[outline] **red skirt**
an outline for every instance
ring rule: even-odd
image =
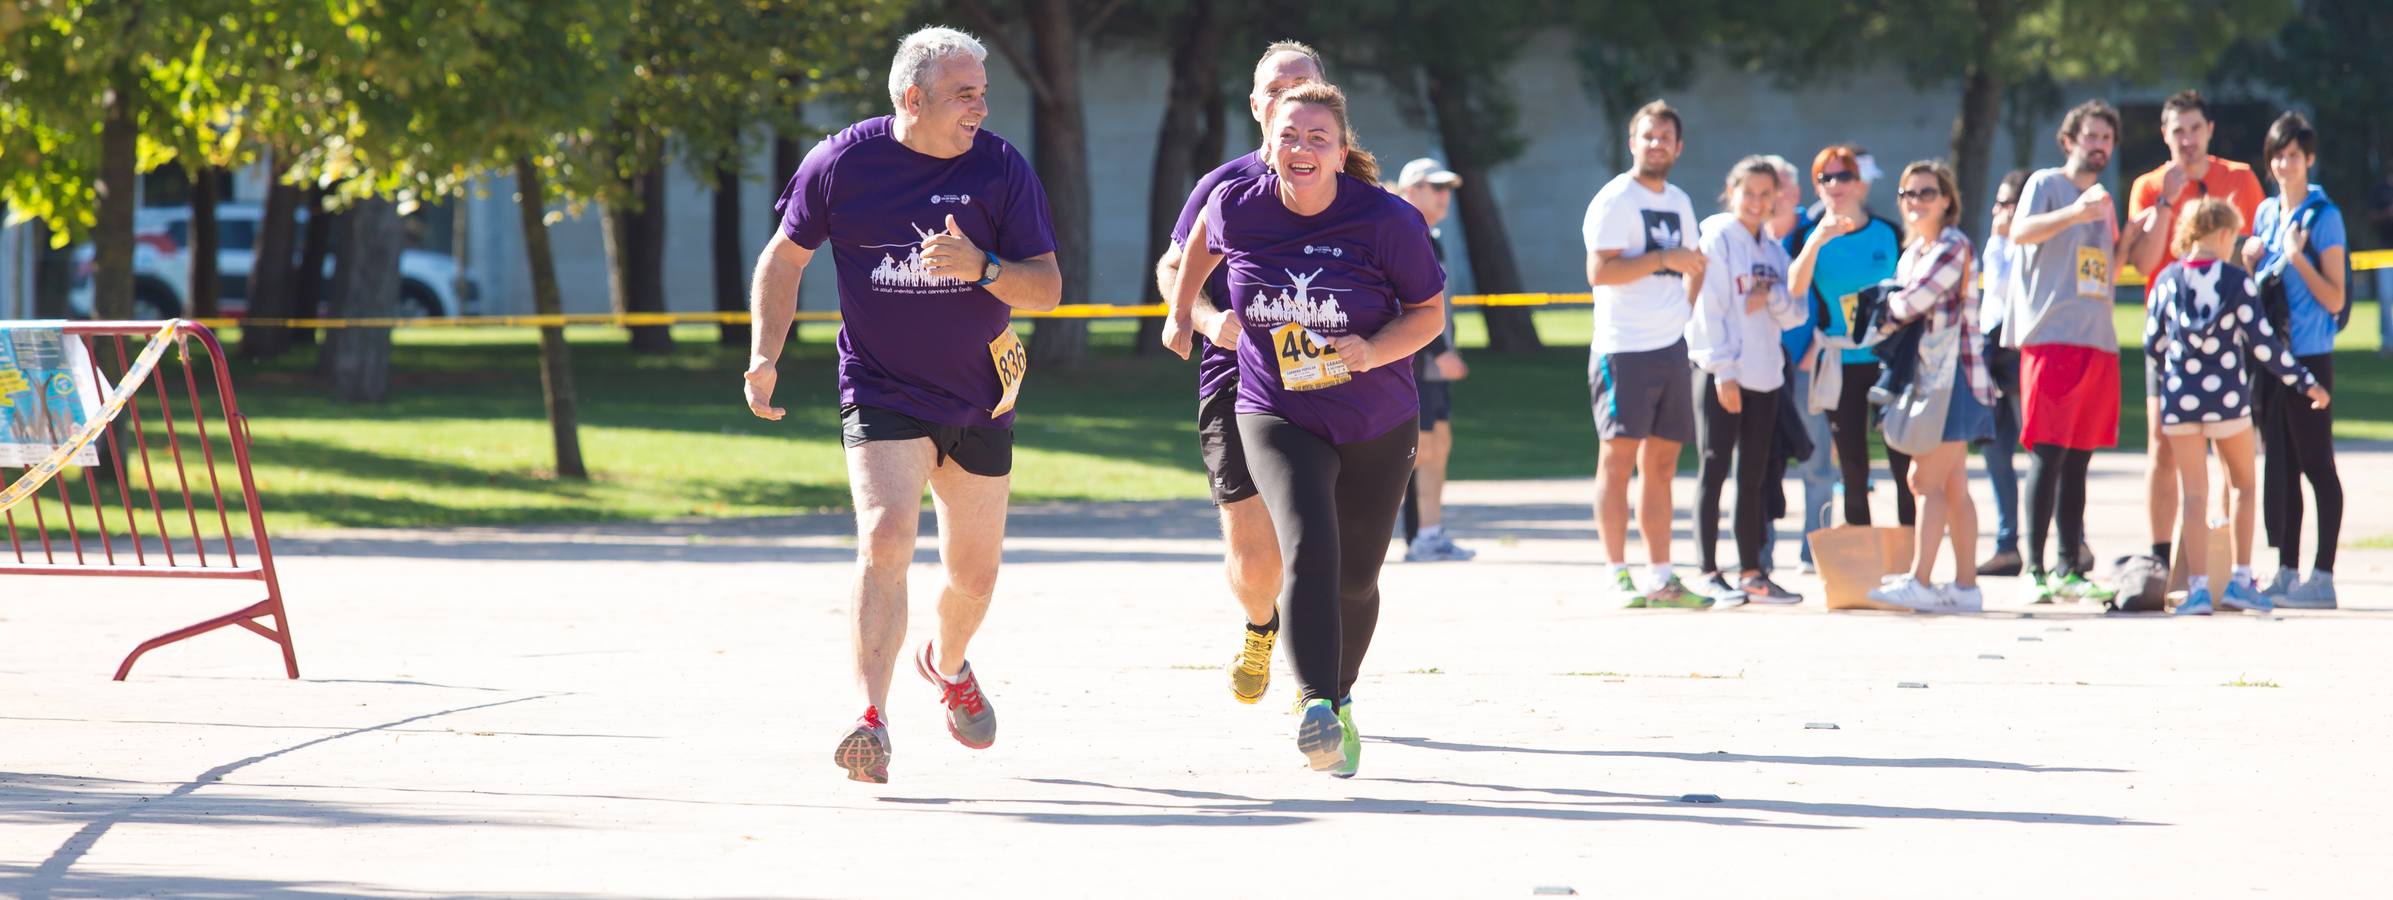
[[[2023,347],[2021,354],[2021,446],[2049,444],[2071,449],[2100,449],[2116,447],[2120,412],[2120,382],[2118,354],[2090,347],[2054,344]]]

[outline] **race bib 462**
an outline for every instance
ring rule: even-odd
[[[1308,330],[1300,323],[1290,322],[1271,331],[1283,387],[1291,391],[1310,391],[1342,384],[1351,379],[1347,366],[1333,347],[1324,339]]]

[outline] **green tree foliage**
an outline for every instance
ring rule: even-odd
[[[2294,11],[2295,0],[2178,0],[2161,4],[2139,0],[1793,0],[1717,18],[1722,44],[1735,57],[1780,76],[1785,83],[1804,83],[1879,66],[1892,66],[1920,85],[1958,84],[1962,90],[1950,151],[1964,194],[1980,208],[1989,188],[1989,153],[2007,93],[2015,86],[2114,79],[2145,84],[2166,77],[2199,79],[2240,35],[2274,33]],[[1982,238],[1983,216],[1968,216],[1963,223],[1974,238]]]
[[[2319,134],[2316,182],[2326,187],[2342,206],[2356,236],[2375,230],[2355,227],[2369,194],[2393,163],[2393,52],[2383,52],[2393,41],[2393,4],[2364,0],[2301,0],[2299,14],[2287,20],[2281,30],[2238,46],[2229,53],[2225,69],[2237,81],[2269,88],[2309,108]]]

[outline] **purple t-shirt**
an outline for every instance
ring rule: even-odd
[[[1198,181],[1183,208],[1171,234],[1173,245],[1184,248],[1185,242],[1215,189],[1224,182],[1264,175],[1270,168],[1258,149],[1232,160],[1211,171]],[[1201,335],[1193,339],[1199,348],[1198,371],[1199,397],[1214,395],[1237,376],[1237,353],[1218,347]],[[1218,307],[1228,302],[1228,266],[1217,266],[1205,283],[1204,292]]]
[[[1294,320],[1322,337],[1374,335],[1401,313],[1403,305],[1429,300],[1445,290],[1445,274],[1435,257],[1425,220],[1411,205],[1371,183],[1339,175],[1336,200],[1322,213],[1303,217],[1289,210],[1278,196],[1279,176],[1269,174],[1227,182],[1210,194],[1205,211],[1210,249],[1225,256],[1231,302],[1247,328],[1239,352],[1238,412],[1275,414],[1336,444],[1375,438],[1418,415],[1419,400],[1411,369],[1406,360],[1392,360],[1333,387],[1299,392],[1284,389],[1270,331]]]
[[[1013,415],[990,416],[1002,394],[989,343],[1010,327],[1011,309],[982,286],[925,273],[919,247],[952,216],[971,243],[1008,261],[1052,253],[1056,247],[1046,196],[1032,168],[1008,142],[983,129],[969,151],[953,159],[934,158],[905,147],[894,137],[892,118],[886,116],[860,121],[812,148],[775,204],[783,233],[800,246],[814,250],[828,240],[832,246],[843,325],[838,338],[840,403],[886,408],[933,423],[965,427],[1010,427]]]

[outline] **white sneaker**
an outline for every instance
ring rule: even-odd
[[[1467,561],[1475,557],[1475,552],[1458,546],[1442,532],[1418,535],[1408,546],[1405,556],[1407,562]]]
[[[1869,591],[1867,595],[1869,599],[1914,610],[1922,610],[1932,607],[1941,601],[1941,593],[1932,586],[1921,583],[1907,573],[1887,576],[1880,586]]]
[[[1947,604],[1938,612],[1977,613],[1983,611],[1983,593],[1979,587],[1962,587],[1955,585],[1946,585],[1941,592]]]

